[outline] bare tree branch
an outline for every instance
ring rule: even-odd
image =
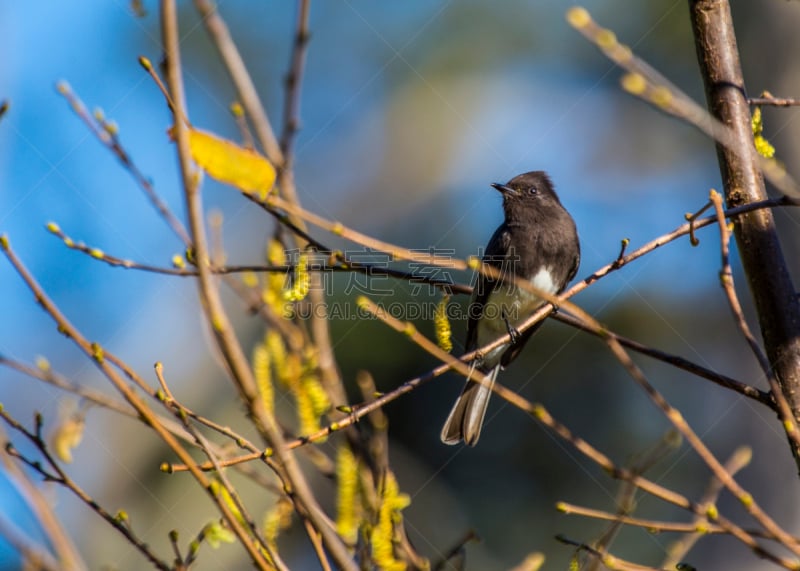
[[[691,18],[699,62],[705,85],[709,109],[716,118],[728,126],[734,135],[734,146],[717,144],[717,151],[728,208],[764,200],[767,196],[753,141],[750,110],[747,102],[730,7],[727,0],[690,0]],[[743,265],[755,303],[767,355],[796,421],[800,420],[800,303],[787,268],[772,213],[766,209],[739,216],[733,228]],[[790,439],[792,452],[800,469],[800,448]]]
[[[162,32],[168,73],[167,80],[176,109],[175,136],[181,174],[186,198],[190,230],[198,263],[199,277],[199,288],[205,315],[230,372],[259,429],[273,448],[288,481],[291,485],[291,497],[308,516],[322,537],[331,556],[341,568],[354,571],[356,567],[341,538],[327,525],[325,514],[319,506],[293,453],[287,448],[279,426],[273,415],[267,413],[258,397],[256,385],[250,366],[222,305],[218,290],[212,280],[209,264],[199,189],[193,174],[186,127],[179,118],[185,116],[184,91],[181,69],[176,8],[174,0],[162,0]],[[250,542],[242,540],[255,563],[261,564],[263,558]]]

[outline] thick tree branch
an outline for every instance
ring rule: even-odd
[[[762,200],[767,197],[752,138],[751,117],[745,90],[729,3],[725,0],[690,0],[690,11],[698,58],[705,85],[709,111],[735,134],[735,148],[716,144],[727,206],[734,207]],[[800,420],[800,305],[788,271],[771,211],[759,210],[740,216],[735,223],[734,231],[743,265],[755,303],[766,353],[795,419]],[[800,450],[792,443],[793,454],[800,467]]]

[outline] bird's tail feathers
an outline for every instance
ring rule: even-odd
[[[479,439],[484,419],[494,383],[501,368],[499,364],[485,374],[489,382],[485,385],[470,379],[475,368],[474,362],[465,386],[453,407],[443,427],[440,438],[444,444],[455,445],[462,441],[471,446],[475,445]]]

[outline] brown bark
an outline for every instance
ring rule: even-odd
[[[751,115],[747,100],[729,3],[725,0],[689,0],[691,18],[698,58],[705,85],[709,111],[736,134],[735,148],[716,144],[727,206],[733,207],[767,198],[763,177],[757,163],[751,128]],[[763,209],[736,218],[734,233],[757,313],[766,353],[781,389],[790,406],[795,420],[800,419],[800,304],[788,271],[771,210]],[[800,468],[800,450],[792,446],[795,459]]]

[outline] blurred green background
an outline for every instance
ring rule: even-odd
[[[579,279],[614,259],[625,236],[634,248],[676,227],[720,185],[713,144],[695,130],[628,96],[618,87],[620,72],[565,23],[566,2],[415,1],[392,3],[312,1],[311,32],[296,159],[297,190],[305,208],[407,248],[452,250],[458,258],[476,254],[502,219],[499,196],[487,185],[529,170],[547,169],[578,226],[584,251]],[[0,97],[12,100],[11,112],[0,122],[0,229],[67,315],[88,336],[122,357],[153,382],[152,363],[162,361],[175,394],[190,407],[242,429],[241,411],[203,330],[193,282],[109,267],[67,249],[43,229],[53,219],[71,236],[114,255],[164,266],[183,249],[117,161],[90,135],[52,86],[64,78],[91,109],[100,106],[118,125],[125,148],[180,217],[184,214],[174,149],[165,134],[171,119],[160,94],[136,62],[139,55],[160,59],[158,4],[145,1],[146,16],[137,18],[126,1],[0,3]],[[546,568],[564,568],[573,552],[553,539],[556,532],[589,542],[605,527],[554,509],[560,500],[612,511],[618,483],[522,413],[494,398],[480,443],[474,450],[442,446],[437,435],[463,380],[450,374],[388,405],[393,467],[413,504],[404,512],[413,543],[435,561],[472,528],[483,540],[468,547],[467,569],[507,569],[535,549],[548,553]],[[718,283],[718,233],[709,227],[695,249],[683,238],[597,283],[574,299],[615,331],[765,388],[744,341],[737,335]],[[537,403],[620,464],[654,443],[670,427],[599,341],[559,323],[548,322],[500,381]],[[137,532],[166,554],[168,529],[179,528],[187,541],[215,512],[184,476],[166,477],[156,470],[165,452],[135,424],[94,408],[70,473],[108,509],[126,509]],[[740,476],[760,504],[791,530],[797,528],[797,474],[778,421],[762,406],[661,363],[635,357],[646,373],[722,460],[741,444],[754,447],[754,461]],[[690,95],[703,101],[686,1],[587,2],[594,17]],[[799,96],[800,2],[732,2],[749,94],[768,89],[777,95]],[[294,22],[294,2],[252,1],[219,4],[277,129]],[[56,330],[6,263],[0,263],[0,354],[31,363],[40,354],[69,379],[107,389],[94,368]],[[377,321],[334,320],[331,324],[337,357],[355,400],[355,372],[366,368],[385,392],[435,365],[424,353]],[[235,94],[190,2],[181,3],[181,43],[190,116],[194,125],[237,140],[237,129],[227,110]],[[224,239],[229,263],[259,263],[274,222],[236,192],[206,179],[205,205],[224,214]],[[145,563],[119,536],[63,490],[49,491],[91,568],[142,569]],[[19,419],[29,419],[34,408],[55,420],[63,394],[3,368],[0,372],[0,402]],[[710,473],[685,445],[653,469],[649,478],[697,499]],[[688,560],[700,569],[750,570],[768,567],[728,537],[702,539]],[[799,125],[797,108],[765,110],[766,134],[795,176]],[[624,531],[612,552],[645,564],[658,565],[671,538],[635,529]],[[281,543],[287,562],[295,569],[315,568],[301,529],[292,528]],[[776,212],[791,270],[797,277],[799,236],[797,213]],[[245,347],[252,347],[264,328],[230,295],[227,300]],[[381,280],[385,303],[436,299],[412,284]],[[238,548],[228,547],[202,554],[200,569],[246,567]],[[687,521],[688,515],[649,497],[637,496],[640,516]],[[331,302],[350,304],[356,294],[341,275],[332,281]],[[0,510],[26,521],[7,485],[0,485]],[[0,537],[0,569],[14,569],[19,562]],[[723,494],[720,512],[746,521],[740,508]],[[752,319],[746,283],[735,261],[738,289]],[[455,354],[461,351],[466,323],[454,322]],[[331,497],[332,482],[317,481],[320,495]],[[265,510],[273,499],[250,489]],[[322,231],[314,234],[327,243],[338,244]],[[432,334],[430,321],[418,328]],[[333,451],[336,438],[321,447]]]

